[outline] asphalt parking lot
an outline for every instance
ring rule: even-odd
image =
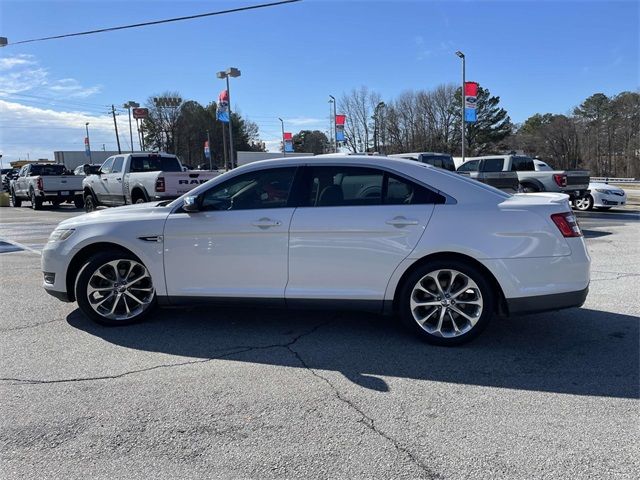
[[[392,318],[355,313],[238,309],[159,310],[149,322],[124,328],[104,328],[89,322],[74,305],[61,303],[42,291],[39,252],[58,221],[82,212],[67,207],[59,209],[0,208],[0,329],[3,333],[0,354],[0,470],[3,478],[577,478],[636,478],[640,468],[638,415],[640,348],[640,214],[636,209],[578,214],[593,261],[591,290],[584,308],[494,321],[480,338],[466,346],[450,349],[426,345],[401,329]]]

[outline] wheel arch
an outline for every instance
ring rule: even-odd
[[[149,196],[146,191],[146,190],[143,186],[137,185],[132,188],[131,193],[131,203],[133,204],[137,202],[135,201],[141,198],[145,200],[145,202],[148,202],[150,197]]]
[[[546,190],[542,182],[534,178],[526,178],[520,181],[519,180],[520,185],[524,187],[524,186],[529,185],[534,187],[538,189],[539,192],[545,192]]]
[[[144,263],[134,252],[127,248],[115,243],[107,242],[99,242],[85,246],[75,254],[71,260],[67,269],[65,282],[66,286],[67,295],[70,301],[75,301],[75,282],[82,267],[87,261],[90,258],[97,253],[108,251],[119,251],[133,256],[139,262]]]
[[[508,309],[504,293],[502,288],[495,276],[485,265],[468,255],[457,252],[439,252],[424,256],[418,259],[405,270],[397,283],[395,287],[392,304],[392,310],[397,313],[399,310],[399,298],[403,287],[408,277],[418,268],[432,261],[449,260],[457,260],[468,264],[476,268],[486,275],[487,278],[497,293],[497,296],[494,307],[496,312],[501,315],[508,315]]]

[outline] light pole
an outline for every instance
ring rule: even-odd
[[[85,125],[86,131],[87,145],[89,156],[89,163],[92,164],[92,157],[90,144],[88,127],[89,123],[90,122],[86,122]]]
[[[462,60],[462,79],[461,102],[461,134],[462,140],[461,151],[462,165],[465,161],[465,137],[466,133],[465,122],[465,65],[465,55],[460,51],[455,51],[456,55]]]
[[[232,121],[231,98],[230,92],[229,77],[239,77],[241,74],[240,70],[234,67],[230,67],[225,71],[221,71],[216,74],[217,78],[222,79],[226,79],[227,95],[228,102],[229,124],[229,138],[230,142],[229,147],[229,155],[231,168],[235,167],[233,144]]]
[[[133,153],[134,149],[132,131],[131,110],[133,108],[138,108],[139,104],[133,101],[129,101],[123,105],[123,108],[125,108],[128,110],[129,124],[130,132],[131,152]]]
[[[282,139],[283,153],[283,157],[286,157],[286,148],[284,134],[284,123],[283,119],[278,117],[278,118],[281,123]]]
[[[335,141],[334,147],[335,149],[335,153],[339,152],[338,151],[337,127],[336,124],[336,100],[334,96],[330,95],[329,96],[331,100],[331,103],[333,103],[333,133]]]

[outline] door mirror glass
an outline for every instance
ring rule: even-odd
[[[192,213],[193,212],[198,212],[200,208],[199,207],[198,196],[194,195],[192,195],[184,198],[182,209],[186,212]]]
[[[83,167],[84,174],[88,176],[89,175],[91,175],[91,169],[89,164],[85,164]]]

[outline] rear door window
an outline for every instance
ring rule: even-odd
[[[309,167],[310,175],[306,178],[310,179],[309,197],[304,200],[304,206],[345,206],[368,205],[377,205],[381,204],[384,175],[383,172],[370,168],[342,166],[324,166],[320,167]]]
[[[500,172],[503,170],[504,160],[503,158],[488,158],[482,160],[481,171],[486,172]]]

